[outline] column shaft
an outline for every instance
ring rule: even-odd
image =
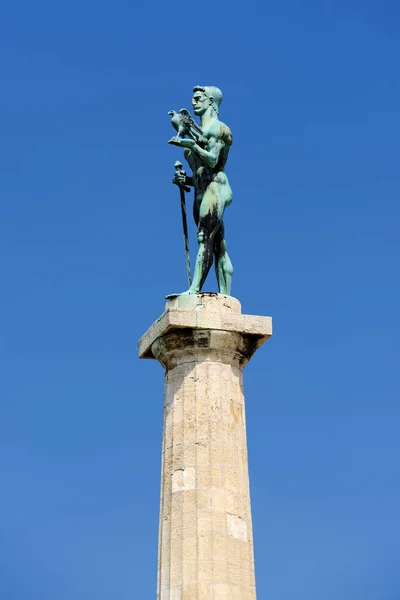
[[[225,349],[214,349],[211,341],[205,349],[198,346],[183,347],[180,343],[185,337],[175,333],[168,335],[159,343],[155,353],[166,365],[159,551],[158,600],[255,600],[255,590],[252,528],[250,503],[242,365],[237,349],[240,345],[240,334],[219,331],[219,345]],[[206,337],[203,330],[201,340]]]

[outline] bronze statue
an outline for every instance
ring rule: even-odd
[[[194,187],[194,219],[198,229],[198,250],[193,278],[189,288],[184,294],[195,294],[201,291],[214,259],[219,292],[230,296],[233,268],[228,253],[225,239],[223,217],[225,208],[232,202],[232,191],[224,170],[232,140],[232,134],[228,126],[221,122],[218,118],[219,107],[222,100],[222,91],[213,86],[195,86],[192,102],[195,115],[200,117],[200,128],[187,111],[183,109],[178,113],[170,111],[172,124],[178,130],[178,136],[172,138],[169,143],[184,148],[184,156],[192,170],[192,176],[187,176],[182,169],[177,169],[173,181],[182,190],[189,186]]]

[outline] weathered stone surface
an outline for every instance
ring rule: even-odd
[[[139,356],[157,358],[166,369],[165,388],[158,568],[158,600],[256,600],[255,582],[243,384],[243,367],[259,345],[271,335],[271,318],[240,315],[240,304],[236,299],[220,295],[201,294],[194,296],[176,298],[168,304],[166,311],[139,342]]]

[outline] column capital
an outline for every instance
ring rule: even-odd
[[[167,302],[165,311],[149,328],[139,341],[138,353],[140,358],[158,359],[166,367],[174,366],[167,357],[174,359],[184,353],[203,353],[218,352],[222,361],[225,357],[229,362],[237,358],[242,366],[246,364],[254,353],[272,334],[272,321],[271,317],[249,315],[242,314],[240,302],[235,298],[221,294],[202,293],[194,295],[178,296]]]

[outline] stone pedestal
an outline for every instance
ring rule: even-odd
[[[242,315],[239,301],[231,297],[214,294],[176,297],[167,303],[166,310],[139,341],[139,357],[144,358],[157,358],[165,369],[164,431],[163,435],[157,600],[256,600],[255,582],[243,384],[243,368],[256,350],[272,333],[272,318]]]

